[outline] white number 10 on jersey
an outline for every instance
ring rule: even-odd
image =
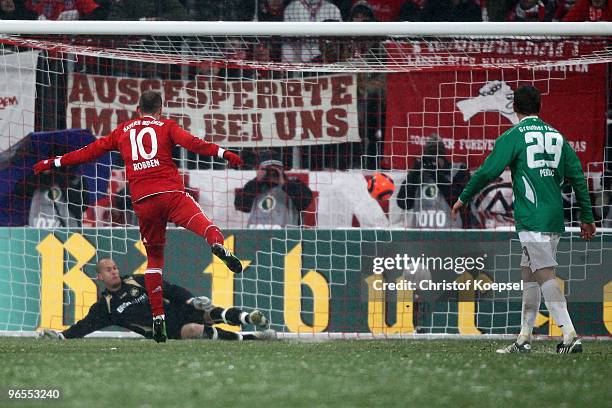
[[[527,159],[527,164],[529,168],[540,168],[546,166],[550,168],[557,168],[561,157],[563,142],[562,136],[556,132],[541,132],[533,131],[525,133],[525,143],[529,144],[527,147],[526,151]],[[546,160],[542,159],[536,160],[535,155],[540,153],[546,153],[553,156],[553,160]],[[530,144],[534,142],[535,139],[536,144]]]
[[[136,129],[132,128],[130,131],[130,140],[131,144],[132,160],[135,161],[139,159],[139,154],[144,160],[149,160],[155,157],[158,149],[158,145],[156,133],[154,129],[150,127],[145,127],[136,135]],[[143,139],[146,134],[149,134],[151,139],[151,151],[147,154],[143,145]]]

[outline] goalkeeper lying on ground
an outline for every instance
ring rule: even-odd
[[[98,280],[103,281],[105,288],[98,302],[92,305],[86,317],[62,332],[44,329],[39,336],[64,339],[79,338],[108,326],[115,325],[125,328],[152,339],[152,331],[150,323],[152,317],[147,292],[144,285],[144,276],[138,275],[121,277],[116,263],[110,257],[99,260],[96,266]],[[274,330],[266,330],[251,334],[230,332],[211,326],[217,323],[225,323],[237,326],[244,324],[250,324],[260,327],[267,327],[267,319],[259,310],[248,313],[234,307],[225,309],[220,307],[215,307],[207,297],[194,297],[186,288],[163,281],[163,293],[166,316],[168,339],[264,340],[276,338]]]

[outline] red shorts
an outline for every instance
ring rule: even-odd
[[[145,246],[165,246],[166,237],[166,227],[168,222],[172,222],[180,226],[191,230],[197,234],[205,237],[208,228],[214,225],[210,219],[205,214],[197,202],[187,192],[166,192],[147,197],[133,203],[134,210],[138,218],[141,237],[142,241]]]

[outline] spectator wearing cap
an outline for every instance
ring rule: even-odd
[[[508,17],[508,21],[523,22],[537,22],[552,21],[554,15],[555,9],[553,2],[549,1],[545,3],[540,0],[520,0],[516,6],[511,10]]]
[[[279,155],[272,151],[264,151],[259,154],[259,162],[255,178],[247,182],[243,188],[236,191],[234,205],[237,210],[250,214],[247,226],[251,228],[275,228],[301,225],[301,213],[311,204],[313,197],[312,191],[307,185],[297,178],[287,177],[284,171],[284,167]]]
[[[576,0],[575,4],[567,13],[562,20],[567,22],[576,21],[578,22],[589,21],[593,22],[598,21],[612,21],[612,11],[611,0]]]

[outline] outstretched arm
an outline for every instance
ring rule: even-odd
[[[108,326],[112,325],[110,316],[104,308],[104,306],[100,301],[92,305],[86,317],[71,326],[62,332],[63,336],[67,339],[76,338],[81,338],[88,334]]]
[[[40,161],[34,165],[34,172],[37,175],[44,171],[50,170],[55,167],[78,165],[92,161],[104,154],[115,149],[113,134],[109,135],[99,139],[77,150],[64,154],[66,155]]]
[[[179,145],[192,152],[197,154],[209,156],[215,156],[226,160],[233,166],[240,167],[244,164],[240,157],[234,153],[226,150],[213,143],[207,142],[196,137],[179,126],[178,124],[174,123],[170,134],[174,143]]]

